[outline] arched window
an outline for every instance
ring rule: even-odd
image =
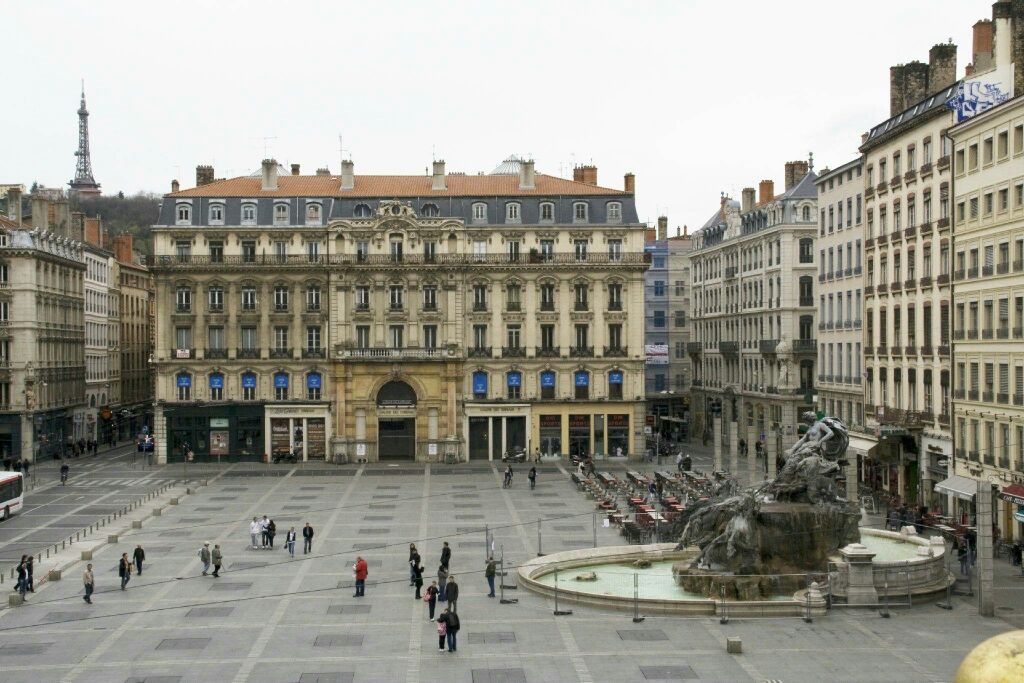
[[[289,225],[289,206],[285,203],[278,203],[274,205],[274,225]]]
[[[250,401],[255,400],[256,396],[257,382],[257,377],[255,373],[250,372],[246,372],[241,375],[242,400]]]
[[[321,223],[322,206],[318,203],[309,203],[306,207],[306,225],[317,225]]]
[[[607,205],[607,222],[612,223],[619,223],[622,219],[622,206],[620,202],[609,202]]]
[[[372,212],[370,208],[367,204],[359,204],[354,207],[353,213],[354,217],[359,218],[369,218],[372,216]]]
[[[608,374],[608,399],[621,400],[623,396],[624,373],[620,370],[611,370]]]
[[[221,203],[212,203],[209,208],[209,225],[224,225],[224,205]]]
[[[802,210],[802,220],[805,222],[809,222],[811,219],[811,210],[809,206],[804,206]]]
[[[488,376],[486,372],[482,371],[475,371],[472,376],[472,389],[473,397],[477,399],[486,399],[488,391]]]
[[[551,202],[542,202],[539,207],[540,210],[539,214],[541,223],[553,223],[555,214],[555,205]]]
[[[510,399],[520,399],[522,396],[522,373],[517,371],[511,371],[506,374],[507,398]]]
[[[177,401],[187,401],[191,400],[192,375],[186,372],[181,372],[176,375]]]
[[[589,205],[585,202],[576,202],[573,206],[573,222],[578,223],[584,223],[588,221],[589,217]]]
[[[427,203],[422,206],[420,212],[421,216],[426,217],[437,217],[441,214],[437,205],[432,203]]]
[[[241,208],[241,224],[244,226],[248,226],[255,225],[257,221],[257,206],[253,203],[244,203]]]
[[[319,372],[311,372],[306,375],[307,400],[321,400],[322,377]]]
[[[506,204],[506,223],[521,223],[521,205],[517,202],[510,202]]]
[[[289,397],[289,375],[285,372],[279,372],[274,374],[274,392],[275,400],[287,400]]]
[[[590,373],[584,370],[574,372],[574,377],[575,399],[588,399],[590,394]]]
[[[176,207],[176,223],[180,225],[185,224],[191,224],[191,205],[183,203],[179,203]]]
[[[472,221],[475,223],[487,223],[487,204],[482,202],[477,202],[472,205]]]
[[[209,374],[208,378],[210,393],[210,401],[219,401],[223,400],[224,380],[224,374],[217,372]]]
[[[552,399],[556,398],[557,375],[555,371],[547,370],[540,373],[540,394],[542,399]]]

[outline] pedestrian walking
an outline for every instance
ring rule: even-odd
[[[205,541],[202,547],[198,552],[198,555],[203,565],[202,575],[204,576],[208,575],[209,570],[212,558],[210,548],[210,543]]]
[[[410,544],[409,553],[409,574],[410,586],[414,585],[415,577],[415,569],[420,563],[420,556],[415,545],[416,544]]]
[[[306,554],[310,553],[312,548],[312,541],[314,534],[314,530],[308,522],[304,526],[302,533],[304,540],[304,546],[303,553]]]
[[[66,486],[66,482],[68,478],[69,472],[69,467],[65,462],[60,468],[60,480],[62,486]]]
[[[27,569],[27,575],[26,579],[27,583],[27,590],[34,593],[34,579],[33,575],[34,569],[34,558],[33,554],[28,556],[26,571]]]
[[[131,577],[132,563],[127,553],[123,553],[120,559],[118,568],[122,591],[126,590],[126,587]]]
[[[415,599],[419,600],[422,599],[421,593],[421,589],[423,585],[423,580],[422,575],[423,571],[423,567],[418,564],[413,567],[414,576],[413,580],[413,584],[415,588]]]
[[[534,489],[536,485],[537,472],[535,467],[531,467],[528,473],[528,478],[530,486],[530,489]]]
[[[485,566],[485,577],[489,586],[489,592],[488,597],[493,598],[495,597],[495,588],[496,562],[492,556],[489,556]]]
[[[684,454],[682,465],[684,471],[692,471],[692,460],[689,454]]]
[[[450,607],[445,610],[441,617],[445,617],[446,635],[448,648],[448,652],[452,653],[457,651],[457,634],[460,629],[460,621],[454,609]]]
[[[432,581],[431,585],[426,588],[423,600],[427,603],[428,613],[427,621],[433,621],[439,590],[437,585],[437,581]]]
[[[254,517],[250,525],[251,547],[252,549],[256,549],[259,547],[258,540],[261,533],[261,525],[258,517]]]
[[[448,541],[445,541],[442,548],[440,560],[440,564],[447,570],[450,567],[451,551]]]
[[[21,560],[17,568],[17,582],[15,588],[20,594],[23,600],[27,592],[27,556],[23,554]]]
[[[503,488],[510,488],[513,477],[513,473],[511,465],[507,465],[506,469],[504,473]]]
[[[265,550],[268,546],[268,534],[269,520],[265,514],[260,522],[261,542],[261,547]]]
[[[677,469],[681,474],[683,470],[682,462],[683,464],[683,455],[681,451],[676,455],[675,461]]]
[[[274,548],[274,538],[276,534],[276,525],[274,521],[270,520],[268,524],[267,531],[268,538],[269,542],[269,548],[272,549]]]
[[[145,558],[145,553],[140,543],[133,552],[133,557],[136,569],[136,573],[141,576],[143,569],[143,565]]]
[[[355,579],[355,593],[352,597],[365,597],[365,582],[368,575],[368,567],[367,563],[361,556],[357,556],[356,562],[353,566],[353,570]]]
[[[215,544],[211,554],[211,559],[213,564],[214,570],[212,574],[213,578],[219,578],[219,574],[223,561],[222,552],[218,544]]]
[[[83,600],[88,604],[92,604],[91,596],[94,590],[94,579],[93,566],[90,562],[83,574],[84,592]]]
[[[447,601],[447,590],[446,592],[448,577],[448,572],[447,568],[444,564],[440,564],[438,571],[438,582],[439,598],[442,602]]]
[[[295,544],[297,536],[293,526],[286,534],[285,546],[291,557],[294,557],[295,553]]]
[[[969,576],[970,561],[969,550],[967,546],[966,540],[962,539],[957,542],[957,556],[960,564],[961,572],[965,576]]]
[[[447,636],[447,609],[442,613],[437,620],[438,646],[438,652],[444,652]]]
[[[449,577],[446,589],[446,595],[449,609],[454,613],[457,607],[457,601],[459,594],[459,588],[454,575]]]

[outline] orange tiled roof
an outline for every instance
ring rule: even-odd
[[[309,176],[279,175],[277,191],[261,191],[262,181],[259,176],[245,176],[215,181],[206,185],[167,194],[171,197],[288,197],[292,196],[373,198],[473,196],[628,195],[624,191],[607,188],[538,173],[535,177],[535,189],[525,190],[519,188],[519,177],[510,175],[445,175],[447,190],[431,190],[432,176],[354,175],[354,189],[341,191],[341,176]]]
[[[18,229],[19,227],[17,223],[9,219],[2,215],[0,215],[0,228],[9,229]]]

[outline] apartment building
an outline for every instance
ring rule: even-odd
[[[291,452],[302,458],[455,460],[496,459],[509,450],[639,456],[643,443],[644,389],[643,320],[644,225],[637,222],[632,174],[625,175],[623,191],[598,186],[596,166],[576,167],[572,181],[536,172],[533,162],[511,158],[486,175],[449,174],[441,160],[424,176],[355,175],[352,161],[343,162],[340,177],[324,169],[302,176],[296,163],[289,174],[273,160],[264,160],[260,175],[215,181],[211,167],[198,167],[196,188],[166,194],[158,224],[153,227],[158,344],[154,352],[157,403],[155,426],[159,459],[179,459],[190,449],[197,459],[254,458]]]
[[[691,338],[690,330],[692,277],[690,259],[692,248],[692,239],[683,226],[684,231],[676,230],[676,235],[668,238],[668,280],[671,293],[669,312],[668,350],[669,354],[669,389],[670,395],[669,416],[674,418],[670,431],[673,435],[682,436],[684,432],[688,435],[691,425],[690,396],[691,364],[687,351],[687,345]]]
[[[737,422],[737,435],[749,444],[764,440],[771,429],[779,436],[779,449],[796,440],[800,412],[812,409],[817,345],[815,334],[817,306],[813,287],[818,267],[814,248],[818,225],[817,177],[804,160],[785,164],[785,191],[776,197],[772,180],[761,180],[756,204],[754,188],[743,189],[741,204],[723,195],[718,209],[694,235],[691,255],[693,326],[687,348],[693,363],[691,384],[695,432],[705,434],[711,430],[712,416],[721,413],[726,436],[731,422]]]
[[[120,440],[136,438],[144,427],[152,429],[153,380],[150,365],[153,346],[151,335],[154,290],[152,275],[143,263],[143,257],[134,250],[132,235],[117,235],[113,241],[114,256],[118,267],[119,284],[120,316],[116,323],[120,329],[118,346],[120,379],[120,408],[115,412],[113,428]]]

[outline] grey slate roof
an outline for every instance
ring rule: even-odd
[[[701,227],[700,229],[708,228],[718,224],[723,218],[722,211],[720,207],[712,215]],[[732,208],[740,208],[740,203],[736,200],[729,198],[727,201],[728,206]]]
[[[787,191],[780,197],[774,198],[777,200],[794,199],[813,198],[817,198],[817,190],[815,183],[818,176],[812,170],[794,186]]]

